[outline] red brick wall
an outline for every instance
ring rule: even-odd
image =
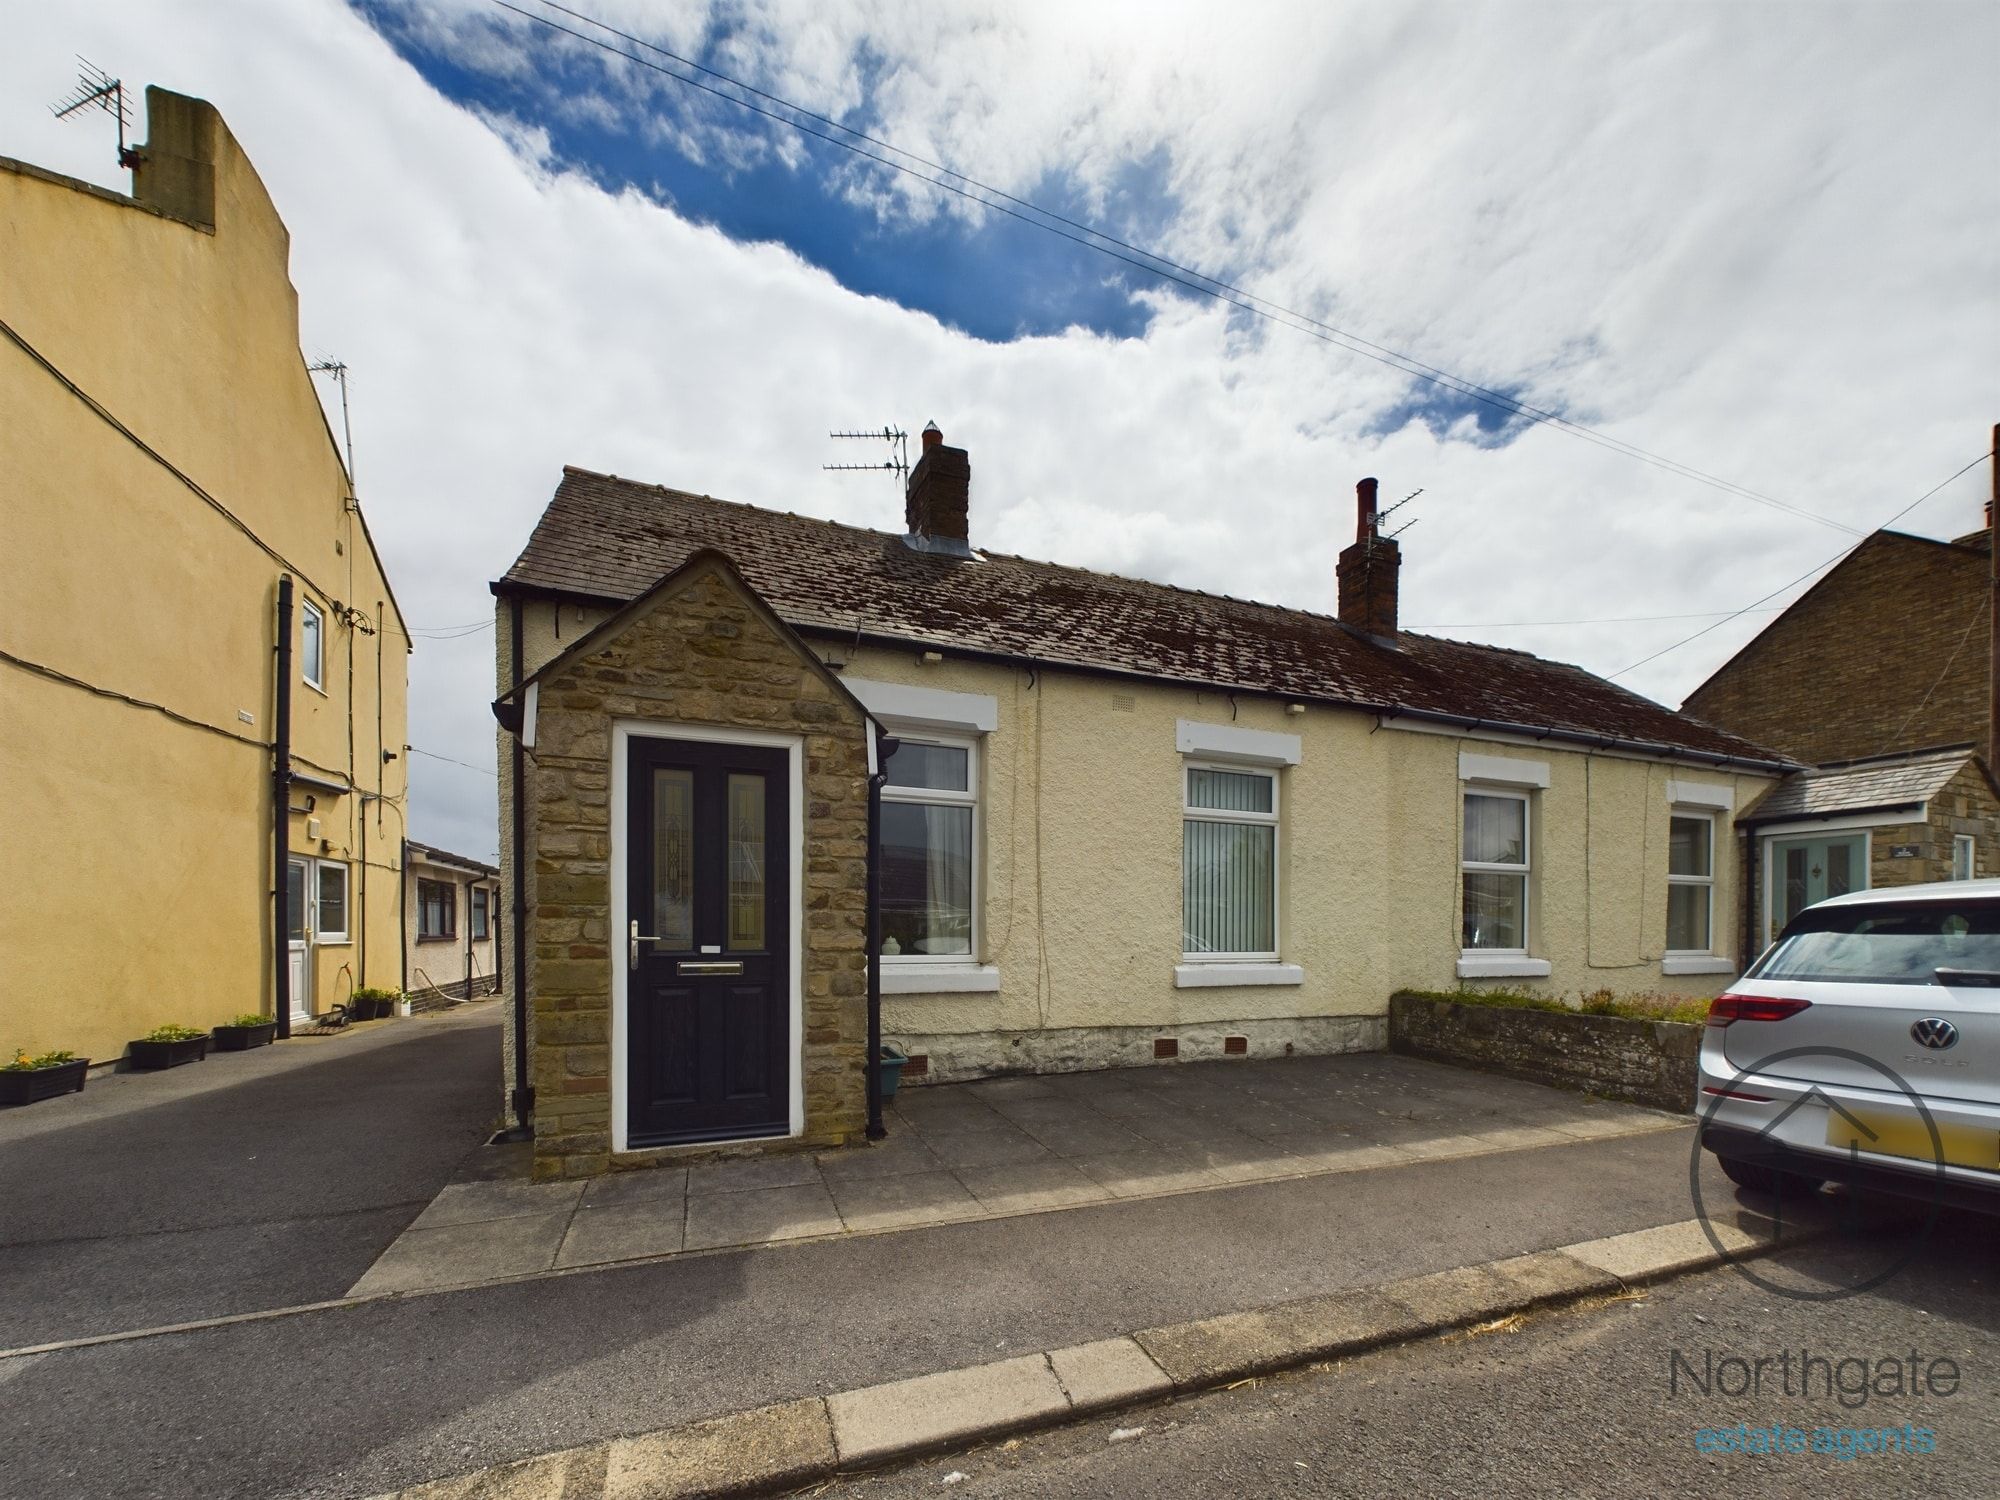
[[[1691,695],[1681,707],[1699,719],[1814,764],[1937,745],[1984,741],[1988,716],[1988,543],[1948,544],[1879,531]]]

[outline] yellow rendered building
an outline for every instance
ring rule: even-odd
[[[133,152],[130,197],[0,156],[0,1050],[71,1050],[104,1064],[163,1022],[202,1028],[254,1011],[298,1026],[363,986],[399,984],[408,635],[300,349],[287,231],[250,161],[210,104],[150,87],[147,142]]]

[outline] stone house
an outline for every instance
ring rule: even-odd
[[[516,941],[507,1068],[516,1118],[532,1118],[540,1173],[583,1173],[709,1149],[851,1141],[865,1129],[869,1025],[909,1055],[903,1081],[1383,1047],[1391,992],[1503,983],[1557,996],[1605,989],[1706,994],[1738,970],[1735,818],[1795,763],[1564,664],[1400,629],[1397,543],[1377,534],[1373,479],[1358,486],[1356,539],[1338,558],[1338,618],[1006,556],[973,546],[969,457],[931,428],[909,482],[901,527],[878,532],[570,469],[497,595],[503,883]]]
[[[1742,816],[1740,941],[1746,953],[1760,951],[1804,905],[1852,890],[2000,874],[2000,803],[1984,749],[1991,693],[1992,532],[1988,527],[1947,542],[1887,531],[1873,533],[1686,698],[1682,711],[1781,751],[1812,766],[1778,784]]]

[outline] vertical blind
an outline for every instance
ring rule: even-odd
[[[1190,810],[1263,815],[1256,821],[1235,821],[1211,816],[1184,819],[1184,951],[1189,954],[1267,954],[1275,952],[1275,823],[1269,820],[1274,811],[1275,778],[1269,775],[1190,768],[1187,773],[1187,804]]]

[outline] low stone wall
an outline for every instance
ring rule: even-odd
[[[1697,1065],[1702,1027],[1695,1024],[1449,1002],[1399,992],[1390,999],[1389,1034],[1390,1051],[1580,1090],[1611,1099],[1691,1114],[1697,1087]]]

